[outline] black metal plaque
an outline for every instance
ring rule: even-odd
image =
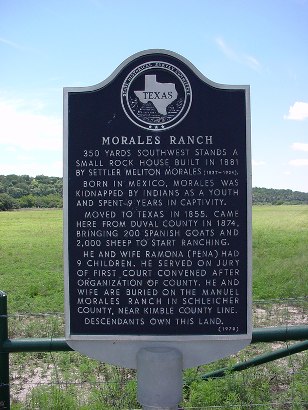
[[[171,53],[156,51],[137,55],[124,64],[106,81],[94,87],[65,89],[65,216],[68,314],[70,335],[158,335],[162,336],[179,335],[225,336],[247,334],[249,325],[250,283],[250,187],[249,120],[249,89],[245,86],[230,86],[213,83],[204,77],[187,61]]]

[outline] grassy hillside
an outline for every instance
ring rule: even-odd
[[[40,312],[63,311],[63,264],[62,241],[62,210],[30,210],[26,211],[0,212],[0,289],[6,291],[9,297],[9,312]],[[253,299],[298,297],[308,295],[308,206],[257,206],[253,207]]]

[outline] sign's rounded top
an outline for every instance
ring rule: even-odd
[[[141,67],[148,62],[166,62],[166,67],[169,61],[169,64],[176,66],[176,60],[178,60],[181,65],[183,64],[187,67],[200,79],[212,87],[220,89],[244,89],[248,90],[250,86],[244,85],[228,85],[215,82],[209,79],[201,72],[187,59],[181,55],[175,52],[163,49],[149,49],[143,51],[137,52],[126,59],[115,69],[111,75],[101,82],[92,86],[82,87],[67,87],[63,89],[68,92],[73,91],[77,92],[90,91],[95,91],[103,87],[112,81],[124,68],[136,61],[136,66],[132,71],[133,74],[136,69],[141,70]],[[171,67],[169,71],[171,75],[174,71]],[[178,73],[178,78],[180,78],[181,73]],[[128,75],[127,80],[128,82],[130,80]],[[188,106],[190,101],[186,101]],[[150,127],[145,126],[146,129]],[[138,62],[135,60],[141,60]]]

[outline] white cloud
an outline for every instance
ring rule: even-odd
[[[236,52],[233,48],[226,44],[226,42],[221,37],[217,37],[215,40],[217,44],[223,53],[230,59],[242,64],[244,64],[255,70],[260,70],[261,66],[260,62],[254,57],[250,55],[244,53]]]
[[[228,46],[222,38],[219,37],[215,39],[215,40],[221,50],[227,57],[231,59],[236,60],[238,59],[237,55],[232,48]]]
[[[308,166],[308,159],[294,159],[289,161],[289,165],[296,167]]]
[[[255,167],[261,166],[265,165],[265,162],[263,161],[259,161],[252,159],[252,166]]]
[[[251,68],[255,70],[259,70],[261,68],[261,64],[260,63],[255,57],[249,55],[245,55],[245,53],[242,57],[244,63],[250,67]]]
[[[292,145],[292,149],[296,151],[301,151],[308,152],[308,143],[293,143]]]
[[[3,37],[0,37],[0,43],[5,45],[11,48],[21,51],[21,52],[34,53],[37,55],[42,55],[39,51],[39,53],[34,49],[30,47],[20,44]]]
[[[290,106],[288,114],[284,116],[284,119],[295,120],[303,120],[307,118],[308,118],[308,103],[302,102],[296,102],[292,105],[294,106]]]
[[[32,162],[21,162],[10,164],[6,164],[0,163],[0,175],[10,175],[10,174],[35,176],[40,175],[57,176],[62,177],[63,173],[63,166],[62,161],[55,161],[51,163],[46,162],[44,163],[39,163],[38,161],[32,160]]]
[[[14,153],[18,151],[17,150],[15,146],[6,146],[5,148],[5,152],[10,152]]]
[[[19,44],[16,43],[6,39],[2,37],[0,39],[0,43],[7,45],[10,47],[21,50],[24,50],[24,47]]]
[[[62,151],[62,119],[46,115],[41,113],[43,106],[42,102],[37,101],[11,100],[0,99],[0,120],[1,124],[0,131],[0,144],[11,150],[15,147],[28,151],[38,150],[49,151]]]

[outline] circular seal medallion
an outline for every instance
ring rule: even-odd
[[[135,68],[128,74],[123,83],[121,91],[121,100],[123,109],[127,116],[133,123],[142,128],[149,130],[165,130],[175,126],[185,118],[190,108],[192,100],[192,91],[191,86],[187,77],[179,68],[172,64],[161,61],[151,61],[140,65]]]

